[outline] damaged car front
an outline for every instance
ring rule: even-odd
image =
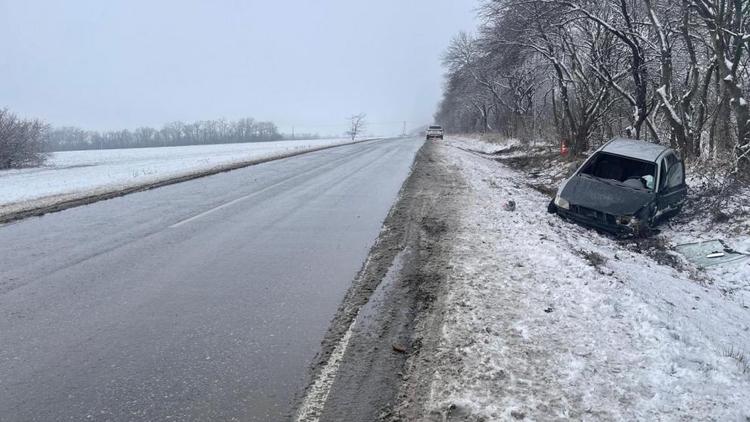
[[[667,179],[667,159],[664,160],[664,169],[660,166],[663,158],[669,156],[671,162],[679,162],[672,150],[641,141],[623,140],[613,140],[597,151],[569,178],[560,186],[554,199],[550,204],[549,210],[573,221],[619,235],[639,235],[647,233],[666,211],[677,212],[685,195],[674,195],[673,202],[660,198],[660,192],[668,192]],[[672,165],[674,172],[680,171],[684,183],[684,170],[681,166]]]

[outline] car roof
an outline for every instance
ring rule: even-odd
[[[442,128],[441,126],[437,125],[433,125],[428,127],[431,129],[438,129]]]
[[[656,162],[659,157],[670,148],[665,146],[644,141],[622,138],[614,138],[602,147],[599,151],[603,152],[629,157],[645,161]]]

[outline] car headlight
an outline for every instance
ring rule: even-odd
[[[560,196],[558,194],[555,198],[554,202],[557,207],[568,210],[570,209],[570,205],[568,201]]]

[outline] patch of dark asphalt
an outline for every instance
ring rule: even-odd
[[[302,151],[296,151],[272,157],[254,159],[216,167],[210,169],[164,179],[153,182],[144,183],[124,188],[117,189],[65,199],[53,200],[50,204],[40,205],[34,205],[38,201],[33,201],[30,207],[5,213],[0,213],[0,225],[32,217],[36,217],[94,203],[127,195],[138,192],[150,190],[166,186],[243,168],[251,166],[333,148],[341,147],[360,143],[381,140],[379,138],[355,141],[346,143],[319,147]],[[63,168],[85,167],[88,165],[72,166]]]
[[[361,271],[344,299],[323,341],[321,350],[310,370],[309,379],[316,380],[342,338],[351,329],[350,339],[319,417],[320,421],[361,420],[410,420],[409,415],[419,414],[420,399],[430,386],[412,382],[412,375],[423,362],[421,355],[438,337],[432,334],[439,328],[440,316],[432,312],[441,290],[445,276],[446,242],[442,241],[457,218],[459,206],[450,199],[456,192],[465,190],[465,184],[458,172],[436,159],[436,144],[428,141],[418,153],[410,176],[403,185],[399,198],[386,219],[382,231]],[[307,390],[298,394],[298,405],[302,403],[312,384],[312,380]]]

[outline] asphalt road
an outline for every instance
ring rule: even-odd
[[[279,420],[288,416],[294,395],[304,388],[308,368],[338,306],[367,255],[423,141],[414,138],[369,142],[312,153],[109,200],[0,227],[0,421],[164,420]]]

